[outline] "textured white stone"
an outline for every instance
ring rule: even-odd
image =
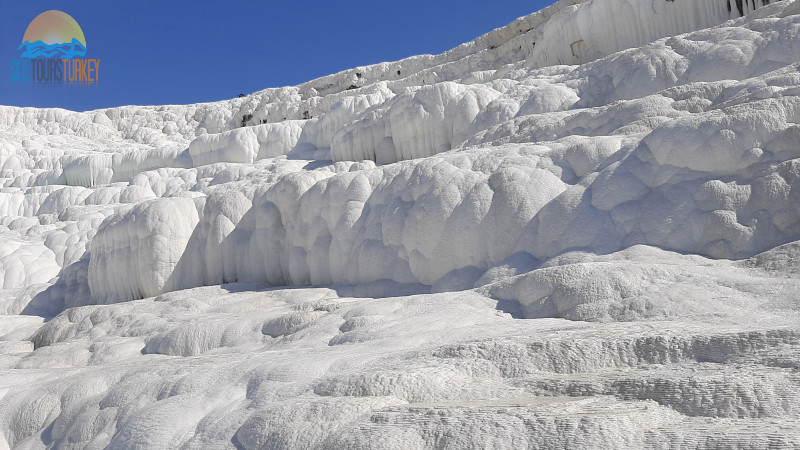
[[[0,449],[9,448],[797,448],[800,336],[800,1],[742,2],[714,0],[564,0],[445,53],[350,69],[293,87],[271,88],[241,98],[205,104],[112,108],[88,112],[0,106]]]

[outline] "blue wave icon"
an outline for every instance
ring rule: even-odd
[[[77,39],[73,38],[71,43],[47,44],[40,40],[31,43],[27,41],[23,42],[18,48],[18,50],[23,50],[21,58],[32,58],[30,59],[41,58],[68,59],[79,56],[84,56],[87,50]]]

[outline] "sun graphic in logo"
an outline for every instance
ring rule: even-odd
[[[18,49],[22,51],[21,58],[43,58],[70,59],[76,56],[84,56],[86,52],[86,41],[80,25],[69,15],[59,10],[50,10],[40,14],[29,24],[24,35],[22,43]]]

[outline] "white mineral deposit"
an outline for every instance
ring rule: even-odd
[[[121,107],[84,112],[0,105],[0,449],[163,448],[362,448],[379,449],[548,448],[765,449],[800,448],[800,0],[564,0],[444,53],[350,69],[293,87],[273,88],[218,103]]]

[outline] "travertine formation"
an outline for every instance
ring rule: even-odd
[[[270,89],[220,103],[106,109],[86,112],[0,106],[0,448],[303,448],[800,448],[800,243],[800,1],[564,0],[441,55],[428,55],[346,71],[293,87]]]

